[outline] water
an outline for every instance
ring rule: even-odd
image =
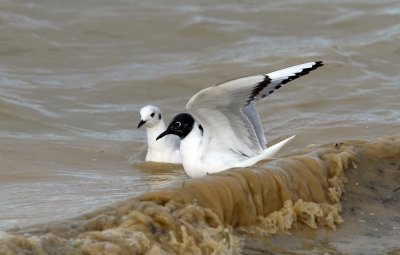
[[[323,60],[326,66],[285,86],[258,105],[267,139],[273,141],[296,133],[296,139],[284,153],[313,144],[351,140],[363,140],[398,134],[400,129],[399,91],[400,67],[400,4],[396,1],[279,1],[213,2],[181,1],[53,1],[43,0],[32,2],[0,0],[0,229],[4,230],[73,217],[114,202],[181,182],[186,178],[181,166],[143,163],[146,147],[144,130],[135,130],[139,119],[138,109],[150,103],[160,106],[167,120],[183,110],[188,99],[200,89],[237,77],[268,72],[309,61]]]

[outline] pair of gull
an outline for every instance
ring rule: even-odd
[[[251,76],[231,80],[202,90],[193,96],[185,107],[190,113],[182,113],[175,116],[166,128],[161,111],[155,106],[145,106],[140,111],[141,119],[138,128],[145,124],[147,128],[148,150],[145,161],[151,161],[171,163],[181,163],[189,177],[194,178],[236,167],[245,167],[253,165],[261,160],[273,157],[277,152],[295,136],[289,138],[267,148],[262,126],[255,104],[259,100],[271,94],[285,84],[308,73],[324,64],[320,60],[290,67],[270,73]]]

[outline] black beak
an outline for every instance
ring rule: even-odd
[[[157,140],[167,135],[172,134],[172,132],[171,131],[167,129],[168,130],[166,130],[157,137],[156,140]]]
[[[142,119],[139,123],[137,128],[139,129],[140,127],[146,123],[147,122],[143,120]]]

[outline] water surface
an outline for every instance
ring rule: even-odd
[[[310,145],[349,140],[366,140],[400,133],[399,91],[400,65],[400,4],[396,1],[272,1],[229,2],[225,1],[145,1],[55,1],[43,0],[32,2],[0,0],[0,230],[69,218],[94,209],[184,180],[186,177],[181,166],[143,163],[146,149],[145,131],[135,129],[139,120],[138,110],[144,105],[151,103],[161,107],[167,120],[177,113],[182,112],[188,99],[200,89],[237,77],[274,71],[288,66],[316,60],[324,60],[324,67],[283,87],[258,105],[267,139],[272,142],[296,133],[296,139],[282,154]]]

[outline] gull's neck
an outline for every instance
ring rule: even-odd
[[[198,147],[200,144],[202,140],[203,136],[203,131],[199,128],[199,124],[195,121],[192,129],[188,135],[183,139],[181,140],[181,144],[182,144],[187,147],[188,146],[192,148]]]
[[[199,177],[200,172],[199,172],[202,167],[200,161],[202,154],[202,150],[201,152],[200,147],[203,137],[203,131],[199,127],[199,125],[196,121],[193,128],[189,134],[185,138],[181,140],[180,144],[180,148],[182,160],[182,163],[187,174],[192,178]]]
[[[162,118],[157,124],[151,127],[147,127],[147,138],[149,149],[150,150],[155,146],[156,142],[159,143],[167,143],[168,139],[169,140],[167,136],[160,139],[156,141],[156,139],[158,136],[159,135],[166,130],[166,126]]]
[[[181,159],[179,147],[179,141],[178,137],[172,135],[168,135],[163,137],[156,141],[156,139],[160,134],[166,130],[166,126],[163,120],[160,120],[156,125],[147,128],[147,132],[148,148],[146,156],[146,161],[151,161],[171,163],[181,163]]]

